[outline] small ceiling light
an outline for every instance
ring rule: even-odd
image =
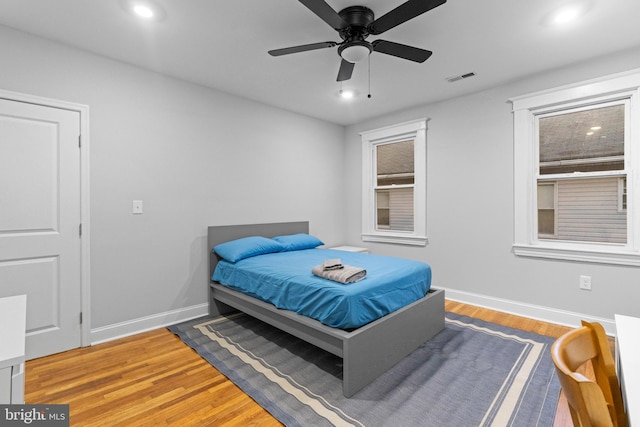
[[[145,5],[141,4],[136,4],[133,8],[134,13],[139,16],[146,19],[150,19],[154,17],[154,11],[149,7]]]
[[[160,21],[164,19],[166,15],[162,7],[161,7],[152,0],[120,0],[120,3],[123,9],[138,18],[148,21]]]
[[[355,97],[355,92],[351,90],[340,90],[340,92],[339,93],[341,98],[346,99],[351,99]]]
[[[571,7],[560,10],[555,16],[554,22],[557,24],[564,24],[572,21],[576,19],[579,15],[579,10],[574,7]]]
[[[601,128],[601,126],[593,126],[595,127],[591,127],[590,130],[594,131],[596,130],[600,130]]]
[[[589,136],[593,135],[595,133],[593,132],[587,132],[586,135]]]
[[[586,13],[590,7],[591,3],[591,0],[574,0],[547,14],[544,20],[546,25],[552,26],[556,26],[568,24]]]
[[[368,42],[356,40],[343,45],[338,49],[338,52],[341,57],[347,61],[354,64],[363,60],[368,57],[372,50],[371,46]]]

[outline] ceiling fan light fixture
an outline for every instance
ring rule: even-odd
[[[354,64],[359,62],[367,58],[371,52],[372,49],[369,43],[362,41],[353,41],[355,42],[350,42],[344,45],[339,48],[338,52],[343,59],[349,62]]]

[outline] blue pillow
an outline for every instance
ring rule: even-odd
[[[278,252],[282,251],[284,248],[282,244],[274,240],[258,236],[251,236],[223,243],[216,245],[213,249],[219,256],[228,261],[234,263],[243,259],[259,255]]]
[[[325,244],[317,238],[313,236],[303,233],[298,234],[294,234],[274,237],[273,239],[283,245],[284,249],[281,251],[293,251],[298,250],[311,249]]]

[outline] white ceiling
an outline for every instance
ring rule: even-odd
[[[588,12],[578,21],[563,27],[547,25],[545,19],[566,0],[449,0],[443,5],[369,40],[385,39],[434,51],[430,59],[420,64],[377,53],[371,56],[371,98],[367,99],[368,85],[366,62],[357,65],[351,80],[343,84],[343,89],[354,88],[360,95],[348,102],[337,96],[341,84],[335,82],[340,60],[335,47],[272,58],[267,50],[323,41],[341,41],[335,31],[297,0],[154,0],[167,14],[160,22],[143,22],[124,11],[120,0],[0,0],[0,24],[34,34],[191,82],[339,124],[350,124],[397,110],[478,91],[508,81],[640,45],[640,32],[637,21],[640,16],[640,0],[580,0],[588,6]],[[370,7],[378,17],[401,4],[404,0],[326,0],[336,11],[355,4]],[[453,83],[447,82],[445,78],[475,71],[478,76]]]

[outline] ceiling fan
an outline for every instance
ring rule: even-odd
[[[351,79],[355,63],[367,58],[371,52],[376,52],[386,54],[420,63],[424,62],[432,55],[431,51],[385,40],[365,41],[369,35],[378,35],[447,2],[444,0],[409,0],[375,20],[373,10],[363,6],[351,6],[337,12],[323,0],[298,0],[304,5],[338,32],[343,42],[328,41],[272,50],[267,53],[273,56],[278,56],[307,51],[338,46],[338,53],[342,58],[337,78],[339,82]]]

